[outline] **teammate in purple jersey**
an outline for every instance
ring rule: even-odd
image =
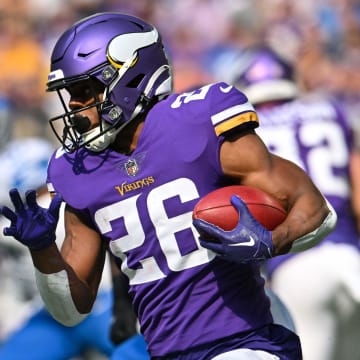
[[[350,159],[354,150],[353,135],[343,107],[331,96],[317,93],[300,94],[300,90],[295,82],[294,69],[275,53],[267,48],[253,48],[242,55],[243,65],[235,80],[236,86],[244,91],[256,107],[261,125],[258,132],[271,151],[298,164],[306,171],[333,206],[339,216],[336,229],[314,248],[300,254],[288,254],[268,260],[267,265],[271,286],[285,303],[292,315],[303,348],[304,360],[319,360],[354,359],[360,352],[358,337],[360,329],[360,264],[359,235],[352,206],[352,186],[360,186],[360,178],[351,177]]]
[[[254,130],[258,125],[257,114],[245,95],[226,83],[210,84],[188,93],[172,94],[172,72],[157,30],[140,19],[119,13],[102,13],[83,19],[71,27],[60,37],[52,53],[48,90],[57,92],[66,113],[49,120],[63,146],[51,158],[48,169],[48,188],[55,196],[48,210],[37,206],[35,191],[28,191],[24,202],[15,188],[9,191],[15,210],[2,206],[1,213],[12,222],[4,230],[5,235],[12,236],[30,248],[39,290],[50,313],[61,323],[71,326],[83,320],[91,309],[102,273],[105,251],[109,249],[128,278],[134,307],[152,359],[302,359],[299,339],[293,332],[273,322],[259,269],[262,260],[284,253],[301,250],[306,244],[318,242],[335,227],[336,214],[305,172],[294,164],[271,154]],[[227,232],[200,220],[192,221],[192,211],[197,201],[212,190],[229,184],[242,184],[257,187],[275,196],[289,212],[286,221],[271,232],[262,227],[251,215],[240,198],[232,197],[232,202],[241,215],[238,225],[233,231]],[[54,243],[59,207],[62,201],[66,202],[65,217],[66,236],[60,252]],[[216,253],[212,251],[213,241],[199,236],[199,232],[205,232],[222,244],[222,249]]]

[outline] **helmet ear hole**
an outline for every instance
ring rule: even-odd
[[[132,80],[128,82],[126,86],[130,88],[137,88],[145,76],[145,74],[138,74],[137,76],[132,79]]]

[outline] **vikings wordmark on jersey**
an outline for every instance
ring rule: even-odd
[[[114,255],[122,260],[122,270],[130,278],[130,290],[143,333],[153,355],[159,356],[171,352],[184,350],[218,339],[220,327],[222,338],[241,332],[258,329],[272,321],[268,300],[264,293],[263,280],[256,265],[238,265],[221,260],[210,251],[200,246],[197,233],[192,225],[192,211],[199,198],[218,187],[230,184],[230,180],[223,175],[219,161],[219,149],[225,132],[235,128],[246,129],[258,127],[257,116],[252,106],[241,92],[223,83],[217,83],[183,94],[174,94],[156,104],[148,114],[137,147],[130,157],[108,149],[96,156],[84,148],[50,159],[48,181],[69,205],[90,217],[94,227],[100,232]],[[140,166],[136,159],[140,153],[143,160]],[[125,170],[118,164],[125,164]]]

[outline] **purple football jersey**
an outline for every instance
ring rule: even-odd
[[[349,173],[349,158],[352,145],[352,134],[341,107],[332,99],[317,95],[311,95],[265,110],[258,110],[259,121],[261,125],[257,132],[267,145],[270,151],[275,153],[296,163],[305,170],[332,205],[338,214],[338,222],[335,230],[326,237],[318,246],[327,242],[346,243],[359,247],[359,240],[351,209]],[[293,255],[285,255],[268,260],[270,273],[279,264]]]
[[[68,204],[84,214],[103,238],[112,253],[122,261],[121,269],[129,278],[134,307],[151,354],[157,356],[188,349],[240,333],[252,331],[272,323],[268,297],[264,294],[263,281],[257,265],[240,265],[222,260],[212,252],[200,246],[197,232],[192,225],[192,211],[196,203],[202,196],[219,187],[231,184],[231,180],[224,176],[219,161],[219,152],[223,133],[234,128],[254,128],[258,126],[257,115],[245,96],[233,87],[223,83],[208,85],[188,93],[172,95],[155,105],[147,116],[135,151],[129,156],[108,149],[101,153],[90,153],[85,148],[70,154],[58,149],[51,159],[48,172],[49,187],[60,193]]]

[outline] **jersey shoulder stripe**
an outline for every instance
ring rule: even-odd
[[[257,127],[259,123],[257,114],[254,109],[252,105],[248,102],[243,104],[237,105],[222,111],[212,116],[211,119],[217,136],[236,127],[246,123],[254,123],[252,127]]]
[[[215,84],[211,87],[210,94],[211,122],[217,136],[219,136],[230,130],[243,127],[246,128],[255,128],[259,126],[259,122],[257,114],[252,104],[248,100],[245,94],[238,90],[236,87],[221,82]]]

